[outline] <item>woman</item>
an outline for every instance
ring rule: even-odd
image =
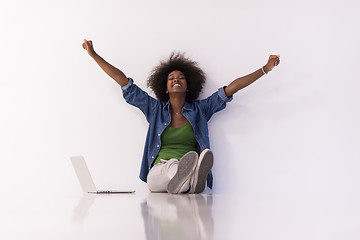
[[[83,47],[102,69],[121,86],[125,100],[130,104],[140,109],[144,114],[149,124],[140,173],[140,179],[147,183],[149,190],[153,192],[186,193],[202,193],[206,185],[212,189],[213,180],[211,170],[213,163],[213,155],[210,149],[207,122],[213,114],[225,108],[227,102],[231,102],[233,94],[252,83],[271,70],[279,64],[279,55],[271,55],[266,65],[251,74],[236,79],[227,86],[221,88],[209,97],[201,101],[196,100],[202,90],[202,86],[205,81],[205,73],[196,65],[198,64],[179,53],[173,53],[167,61],[163,61],[153,71],[148,80],[148,84],[158,99],[154,99],[136,85],[131,78],[127,78],[124,73],[107,62],[94,51],[92,42],[85,39],[83,43]]]

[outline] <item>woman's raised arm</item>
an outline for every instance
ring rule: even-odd
[[[270,55],[270,56],[266,65],[254,72],[242,77],[236,79],[232,82],[225,88],[225,92],[228,98],[229,97],[230,97],[235,93],[241,89],[248,86],[249,85],[254,82],[258,79],[265,74],[266,74],[271,71],[274,67],[278,65],[280,61],[280,55]]]
[[[100,56],[94,51],[93,44],[91,40],[87,41],[85,38],[84,41],[82,45],[83,47],[88,53],[96,62],[103,70],[106,74],[107,74],[112,78],[122,87],[128,84],[128,80],[124,73],[118,69],[107,62]]]

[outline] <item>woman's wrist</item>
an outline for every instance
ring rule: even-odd
[[[270,71],[266,68],[266,65],[261,68],[261,69],[264,74],[266,74]]]
[[[90,58],[91,56],[94,60],[98,55],[94,50],[93,52],[89,52]]]

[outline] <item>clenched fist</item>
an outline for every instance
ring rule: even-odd
[[[92,41],[91,40],[87,41],[85,38],[84,41],[82,45],[83,49],[85,49],[87,51],[90,56],[94,56],[96,54],[94,50]]]

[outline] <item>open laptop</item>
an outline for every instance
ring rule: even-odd
[[[133,193],[136,191],[134,190],[97,190],[90,173],[86,164],[85,160],[83,156],[72,156],[70,158],[74,168],[79,181],[84,192],[89,193],[102,194],[123,193]]]

